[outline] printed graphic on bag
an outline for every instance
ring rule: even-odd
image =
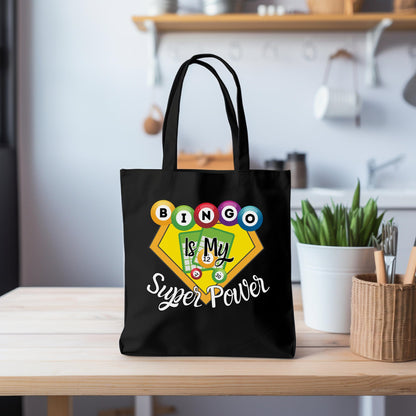
[[[200,293],[200,299],[207,305],[212,299],[211,287],[221,290],[246,266],[262,251],[263,247],[255,231],[262,225],[263,216],[260,210],[254,206],[248,206],[241,208],[239,204],[233,201],[226,201],[220,204],[218,208],[210,203],[202,203],[194,209],[186,205],[174,206],[170,201],[162,200],[155,203],[151,209],[151,217],[160,227],[150,247],[153,252],[193,291],[197,288]]]

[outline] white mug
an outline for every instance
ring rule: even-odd
[[[354,90],[347,90],[331,88],[323,84],[318,90],[315,96],[314,105],[314,114],[317,119],[334,118],[356,118],[360,113],[362,105],[362,101],[360,95]]]

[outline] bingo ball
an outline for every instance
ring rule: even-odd
[[[214,269],[212,273],[212,277],[213,281],[217,283],[221,283],[225,281],[227,279],[227,275],[225,271],[222,269]]]
[[[161,225],[167,224],[171,223],[171,218],[173,210],[174,212],[175,207],[172,203],[166,200],[160,200],[153,204],[151,211],[151,217],[156,224]]]
[[[219,219],[221,223],[227,226],[232,226],[238,223],[238,214],[241,209],[240,205],[237,203],[233,201],[225,201],[220,204],[218,208],[219,214]]]
[[[191,271],[191,277],[196,280],[200,278],[201,278],[202,274],[201,270],[197,268],[193,268]]]
[[[263,215],[257,207],[253,206],[247,206],[242,208],[238,215],[238,222],[241,228],[247,231],[256,231],[262,225],[263,221]]]
[[[195,221],[200,227],[205,228],[209,228],[217,224],[219,217],[219,213],[217,207],[210,203],[202,203],[196,207],[194,214]]]
[[[184,231],[191,229],[195,225],[194,216],[194,211],[191,207],[184,205],[176,207],[172,214],[172,222],[176,229]]]
[[[217,259],[213,254],[212,252],[208,252],[206,255],[204,252],[204,250],[201,250],[198,254],[197,256],[198,264],[203,267],[206,268],[212,268],[214,265]]]

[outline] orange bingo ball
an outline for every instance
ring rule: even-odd
[[[151,211],[151,217],[154,222],[159,225],[163,225],[171,223],[171,219],[172,213],[176,207],[169,201],[165,200],[160,200],[153,204]]]

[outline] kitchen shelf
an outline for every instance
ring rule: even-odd
[[[201,14],[187,14],[183,15],[173,14],[167,14],[155,16],[133,16],[133,20],[140,31],[147,31],[146,20],[154,23],[158,32],[189,32],[193,31],[202,32],[225,31],[364,31],[372,29],[384,18],[392,19],[393,23],[389,29],[396,30],[416,30],[416,14],[376,13],[358,13],[351,15],[327,15],[295,14],[280,16],[260,16],[256,14],[228,14],[213,16],[209,16]]]

